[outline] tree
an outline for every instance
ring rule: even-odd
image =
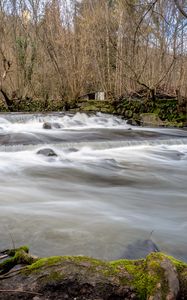
[[[182,5],[184,5],[184,0],[183,2],[182,0],[183,3],[179,3],[179,0],[174,0],[174,2],[176,6],[182,15],[186,18],[187,18],[187,13],[183,7]]]
[[[182,95],[187,94],[187,67],[186,48],[187,42],[186,15],[187,11],[184,0],[102,0],[84,0],[80,1],[74,0],[0,0],[0,83],[1,95],[4,100],[27,99],[57,99],[63,103],[67,100],[74,100],[85,93],[102,90],[106,92],[108,98],[118,98],[122,95],[137,92],[142,88],[154,98],[156,90],[161,89],[168,93],[173,93],[178,89]]]

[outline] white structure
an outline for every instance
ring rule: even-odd
[[[22,16],[23,24],[26,25],[30,22],[31,18],[31,14],[29,10],[26,9],[22,12]]]
[[[104,92],[98,91],[100,92],[91,92],[87,94],[80,96],[79,99],[90,100],[104,101],[105,99],[105,92]]]
[[[95,100],[104,101],[105,99],[105,92],[96,92],[95,95]]]

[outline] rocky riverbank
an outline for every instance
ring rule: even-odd
[[[187,125],[187,99],[182,99],[179,103],[179,100],[173,96],[169,98],[164,98],[158,95],[153,102],[152,98],[143,97],[139,98],[134,96],[132,97],[124,97],[114,100],[104,100],[106,101],[80,99],[75,101],[67,101],[53,100],[47,101],[39,99],[25,99],[20,100],[14,99],[10,108],[8,108],[3,100],[0,101],[0,111],[5,112],[11,111],[16,112],[38,112],[63,111],[94,113],[99,112],[104,113],[121,115],[133,125],[171,127],[183,127]]]
[[[6,300],[15,299],[22,299],[45,300],[49,299],[88,300],[106,300],[138,299],[159,300],[164,299],[168,300],[183,299],[187,299],[187,264],[177,260],[162,253],[151,253],[145,259],[131,260],[122,259],[117,261],[107,262],[102,261],[92,258],[81,256],[52,257],[39,259],[29,254],[27,247],[22,247],[18,249],[4,252],[5,259],[0,265],[0,299]]]
[[[75,111],[94,112],[98,112],[116,114],[123,116],[125,119],[129,120],[129,123],[133,125],[149,126],[174,127],[181,127],[186,126],[187,122],[187,118],[186,111],[180,111],[177,100],[175,99],[158,99],[154,102],[150,100],[144,99],[130,99],[125,98],[118,101],[107,102],[109,101],[97,101],[91,100],[83,102],[79,102],[77,105],[78,107]]]

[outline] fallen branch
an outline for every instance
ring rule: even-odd
[[[42,296],[43,294],[35,292],[28,291],[14,290],[0,290],[0,293],[22,293],[34,295]]]
[[[3,275],[0,275],[0,280],[4,280],[5,279],[10,278],[19,274],[20,272],[21,271],[27,269],[27,266],[25,266],[16,270],[11,270]]]
[[[13,268],[17,265],[29,265],[33,263],[38,260],[38,258],[29,254],[29,250],[28,247],[24,246],[17,249],[7,250],[6,250],[3,252],[1,252],[5,255],[11,256],[8,258],[1,263],[0,264],[0,275],[4,275],[6,274]]]
[[[0,259],[4,259],[8,257],[8,255],[2,255],[1,257],[0,255]]]
[[[179,3],[179,1],[178,0],[174,0],[174,2],[177,8],[184,17],[187,18],[187,13],[186,12]]]

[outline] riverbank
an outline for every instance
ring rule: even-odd
[[[98,112],[110,114],[119,115],[128,120],[129,124],[138,126],[167,127],[183,127],[187,125],[187,104],[186,99],[181,99],[180,103],[176,97],[165,98],[157,96],[154,101],[150,98],[126,97],[122,97],[118,99],[109,101],[107,100],[102,101],[81,99],[74,101],[48,100],[36,99],[12,100],[12,105],[8,108],[3,100],[0,101],[0,112],[43,112],[62,111],[79,112],[94,113]]]
[[[79,102],[76,111],[87,112],[98,112],[114,114],[120,115],[127,119],[129,124],[139,126],[167,127],[182,127],[186,126],[187,122],[187,118],[186,111],[180,111],[178,104],[177,99],[158,99],[154,102],[150,100],[144,99],[133,99],[125,98],[118,101],[107,102],[109,101],[101,101],[91,100],[87,101]]]
[[[187,299],[187,264],[174,258],[162,253],[151,253],[145,259],[133,260],[128,260],[124,259],[108,262],[84,256],[59,256],[39,259],[30,255],[27,247],[22,247],[16,250],[7,251],[9,258],[0,263],[0,299],[6,300],[7,299],[29,299],[40,300],[44,299],[93,300],[137,299],[144,300],[164,300]]]

